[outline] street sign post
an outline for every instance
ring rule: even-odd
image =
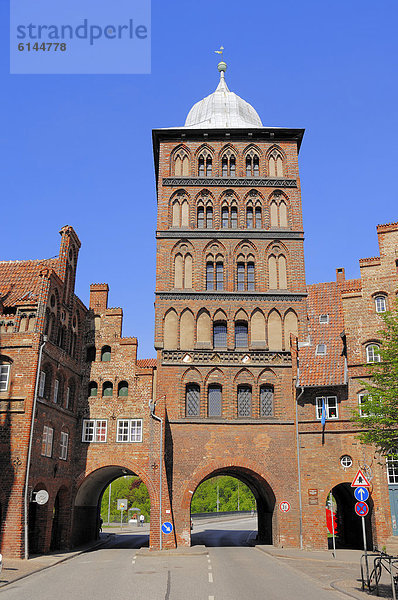
[[[120,526],[122,530],[123,524],[123,511],[126,510],[127,510],[127,499],[118,499],[117,502],[117,510],[120,510],[121,512],[121,522]]]
[[[279,505],[279,509],[283,512],[287,512],[289,511],[291,507],[289,502],[285,501],[281,501]]]
[[[366,502],[369,497],[369,492],[367,488],[362,486],[355,488],[354,495],[357,501],[360,502]]]
[[[163,522],[162,527],[162,532],[166,534],[170,534],[173,530],[173,526],[171,522]]]

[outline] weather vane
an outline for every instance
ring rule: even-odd
[[[220,54],[221,56],[223,55],[224,47],[222,46],[220,46],[220,49],[215,51],[215,53]]]

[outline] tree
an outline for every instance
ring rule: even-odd
[[[366,395],[361,406],[361,416],[357,410],[353,418],[363,429],[359,437],[365,444],[373,444],[382,455],[397,457],[398,451],[398,301],[397,299],[394,309],[381,315],[385,325],[378,333],[382,345],[379,350],[380,362],[375,362],[369,365],[371,379],[362,382],[366,390]]]

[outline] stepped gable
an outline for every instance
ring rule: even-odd
[[[340,286],[335,282],[315,284],[308,286],[308,305],[309,345],[300,347],[299,352],[300,375],[299,382],[302,387],[319,387],[345,385],[345,362],[343,354],[343,341],[341,336],[344,330],[344,324],[340,291]],[[326,355],[316,355],[317,344],[326,344]],[[320,315],[328,315],[328,323],[320,323]]]

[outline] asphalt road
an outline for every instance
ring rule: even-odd
[[[140,555],[135,548],[147,538],[142,532],[117,534],[105,547],[84,554],[8,586],[0,592],[0,600],[23,600],[30,598],[45,600],[238,600],[243,598],[253,600],[330,600],[344,597],[337,592],[327,590],[307,576],[301,574],[274,558],[247,545],[255,533],[256,521],[250,517],[235,521],[195,525],[193,534],[195,544],[206,544],[207,548],[195,548],[196,553],[155,555]]]

